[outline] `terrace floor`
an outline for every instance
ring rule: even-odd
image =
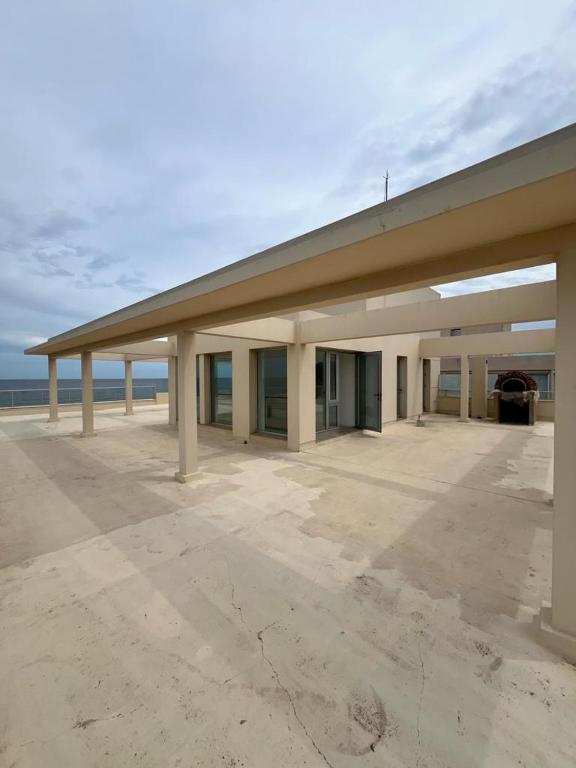
[[[56,425],[39,416],[0,417],[0,644],[0,765],[7,768],[168,767],[270,768],[443,767],[573,766],[576,752],[576,669],[537,645],[531,621],[550,588],[552,424],[516,427],[476,423],[462,424],[449,417],[432,416],[421,430],[406,422],[387,426],[381,437],[355,433],[321,443],[302,454],[288,454],[280,441],[237,446],[223,429],[200,428],[201,472],[189,487],[173,482],[178,443],[164,407],[139,409],[132,418],[114,412],[96,413],[97,437],[80,439],[80,415],[68,414]]]

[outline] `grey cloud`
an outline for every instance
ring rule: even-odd
[[[35,229],[33,233],[35,237],[42,238],[53,239],[62,237],[73,231],[83,230],[88,228],[89,224],[86,220],[74,215],[70,214],[65,211],[54,211],[46,217],[45,221]]]
[[[115,285],[129,291],[136,293],[140,293],[153,294],[158,292],[157,288],[149,286],[146,281],[144,273],[136,272],[131,275],[123,274],[115,281]]]
[[[95,271],[99,271],[107,268],[122,261],[121,258],[112,256],[108,254],[103,253],[97,256],[96,256],[89,261],[86,265],[87,270]]]

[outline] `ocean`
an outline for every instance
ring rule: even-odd
[[[30,405],[42,405],[48,403],[48,379],[0,379],[0,407],[16,407]],[[94,392],[94,401],[99,402],[125,399],[124,386],[124,379],[109,379],[95,378],[93,382]],[[166,392],[168,384],[167,378],[133,378],[133,396],[134,400],[154,398],[156,392]],[[58,378],[58,397],[59,403],[81,403],[81,379],[64,379]]]

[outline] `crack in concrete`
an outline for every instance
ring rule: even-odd
[[[282,682],[276,669],[270,658],[265,652],[263,634],[269,629],[277,624],[277,621],[271,623],[256,633],[260,646],[262,656],[268,665],[277,684],[287,698],[294,716],[303,731],[318,754],[329,768],[334,768],[334,766],[328,759],[316,742],[299,715],[292,696],[286,686]]]
[[[229,561],[226,558],[227,571],[231,594],[230,601],[234,609],[238,612],[241,622],[245,625],[247,629],[251,631],[251,629],[245,620],[242,607],[236,603],[235,596],[235,585],[232,579],[231,574]]]
[[[420,752],[422,748],[421,735],[421,720],[422,704],[426,679],[425,669],[421,649],[421,632],[418,635],[418,652],[421,670],[421,679],[420,694],[417,713],[417,719],[416,724],[418,748]],[[420,755],[418,755],[417,762],[418,767],[420,764]]]

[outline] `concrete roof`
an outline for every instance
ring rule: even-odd
[[[26,351],[30,354],[69,353],[165,335],[186,328],[200,330],[221,325],[344,300],[406,290],[410,288],[554,260],[557,251],[576,242],[576,123],[556,132],[326,226],[266,250],[258,254],[73,329]]]

